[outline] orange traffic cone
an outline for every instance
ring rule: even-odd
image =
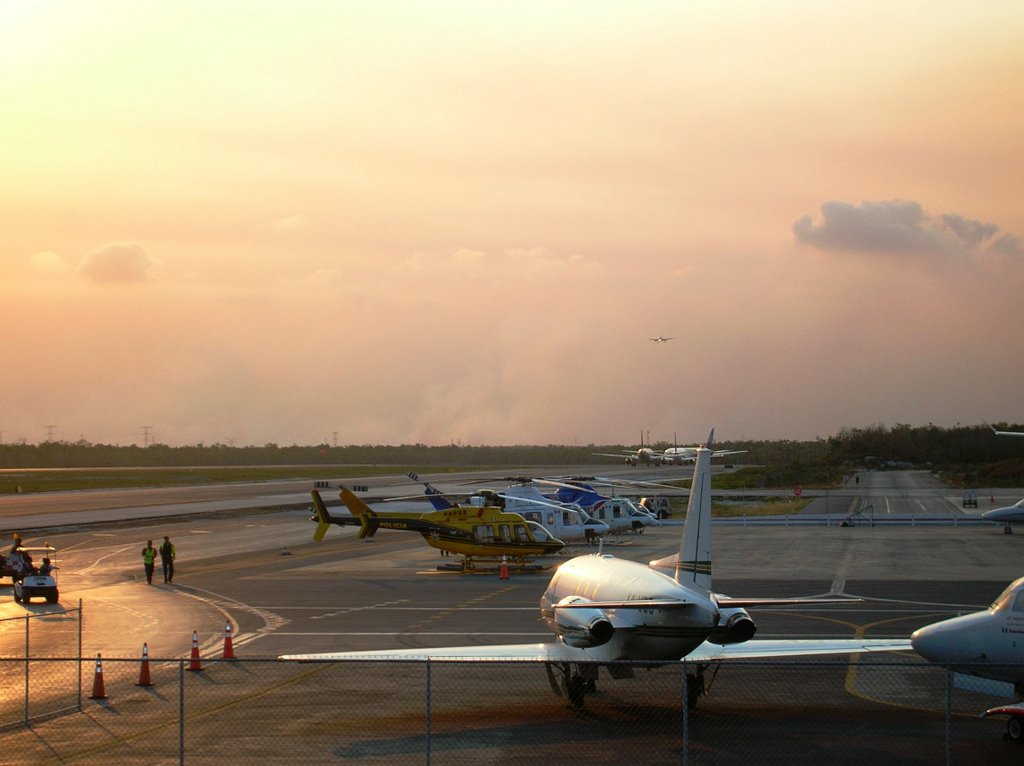
[[[225,633],[223,655],[223,659],[236,659],[233,652],[232,633],[232,626],[230,622],[226,622]]]
[[[192,644],[190,662],[187,669],[190,671],[203,671],[200,661],[197,633],[194,630],[192,640]]]
[[[509,569],[507,561],[507,557],[503,554],[501,561],[499,572],[499,579],[505,580],[509,579]]]
[[[139,680],[135,685],[148,687],[153,685],[150,675],[148,649],[148,645],[144,643],[142,651],[142,656]]]
[[[94,677],[94,681],[92,693],[88,698],[98,700],[107,699],[105,692],[102,669],[101,655],[98,652],[96,662],[96,668]]]

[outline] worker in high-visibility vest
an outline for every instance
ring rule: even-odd
[[[147,546],[142,551],[141,555],[143,559],[147,583],[152,585],[152,578],[154,573],[155,561],[157,554],[157,549],[153,547],[152,540],[147,540]]]
[[[162,564],[165,583],[172,583],[174,574],[174,561],[176,557],[175,547],[170,541],[168,536],[164,536],[164,541],[159,549]]]

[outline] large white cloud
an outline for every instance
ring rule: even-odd
[[[957,214],[930,215],[916,202],[896,199],[878,202],[864,201],[858,205],[839,201],[829,201],[821,204],[821,223],[815,224],[809,215],[803,216],[792,225],[797,241],[825,251],[847,251],[892,254],[911,254],[970,256],[989,250],[1005,255],[1024,256],[1021,240],[1014,235],[1002,233],[997,225],[969,219]]]

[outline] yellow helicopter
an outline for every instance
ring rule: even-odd
[[[558,553],[566,544],[552,535],[539,523],[525,520],[521,515],[483,504],[458,505],[451,508],[422,512],[375,511],[348,489],[341,486],[339,497],[350,513],[335,515],[330,514],[317,489],[311,491],[317,526],[312,539],[321,541],[331,524],[360,526],[358,538],[373,537],[379,528],[418,532],[429,545],[440,550],[462,555],[467,559],[462,568],[471,568],[473,558],[485,557],[497,559],[505,555],[513,564],[523,564],[528,557]]]

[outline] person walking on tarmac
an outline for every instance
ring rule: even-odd
[[[175,547],[170,541],[168,536],[164,536],[164,541],[159,549],[162,564],[165,583],[172,583],[174,573]]]
[[[141,554],[143,559],[146,578],[148,584],[152,584],[152,580],[154,572],[154,566],[157,553],[157,549],[153,547],[152,540],[147,540],[147,546],[142,550]]]

